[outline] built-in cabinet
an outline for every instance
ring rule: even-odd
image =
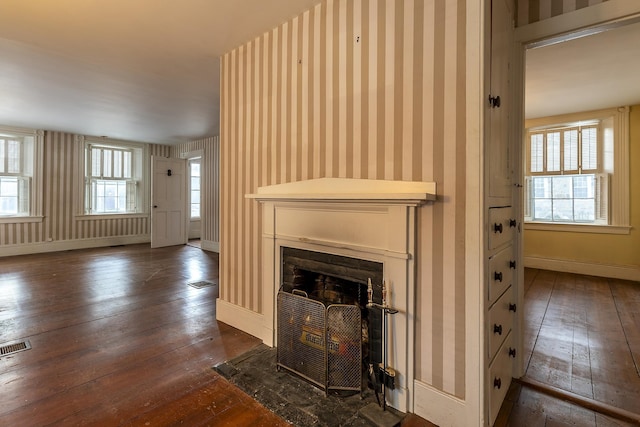
[[[519,332],[516,327],[517,299],[517,274],[516,244],[520,228],[514,196],[515,144],[510,127],[512,118],[510,65],[514,30],[513,5],[512,0],[492,0],[487,11],[490,21],[488,41],[489,61],[489,75],[487,79],[485,157],[485,225],[485,301],[484,305],[485,331],[485,417],[488,425],[493,425],[510,385],[518,352]]]

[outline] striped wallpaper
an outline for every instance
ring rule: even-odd
[[[609,0],[516,0],[517,8],[517,26],[529,24],[581,9],[608,1]]]
[[[219,137],[217,136],[181,144],[171,149],[171,157],[175,157],[182,158],[189,153],[200,150],[203,151],[201,184],[202,210],[201,216],[202,220],[202,231],[201,240],[217,243],[220,241],[219,236],[219,219],[220,215],[219,196],[219,166],[220,162]]]
[[[466,0],[328,0],[223,56],[221,63],[221,299],[256,312],[261,312],[260,271],[260,205],[243,197],[261,186],[322,177],[346,177],[370,179],[436,181],[439,202],[419,209],[418,297],[417,378],[457,397],[464,397],[465,375],[465,255],[466,44]]]
[[[70,242],[77,240],[130,236],[148,236],[150,232],[150,224],[148,215],[142,217],[130,218],[97,219],[84,216],[76,217],[77,204],[75,204],[79,186],[76,171],[80,164],[82,137],[69,133],[46,131],[44,137],[43,204],[43,222],[22,223],[0,223],[0,246],[14,245],[43,244],[49,242]],[[171,147],[162,145],[149,144],[150,155],[169,157]]]

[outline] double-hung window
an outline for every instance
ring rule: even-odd
[[[529,121],[526,133],[525,184],[525,220],[534,223],[552,223],[606,225],[625,225],[625,210],[628,211],[628,195],[625,199],[623,192],[613,190],[624,188],[625,170],[620,161],[625,145],[625,116],[628,122],[628,109],[617,109],[566,116],[554,118],[538,119]]]
[[[131,146],[121,145],[107,145],[88,142],[85,148],[86,158],[85,171],[85,210],[87,214],[118,214],[135,213],[141,211],[141,188],[142,150]]]
[[[40,168],[36,166],[40,160],[42,143],[42,132],[34,132],[23,130],[0,128],[0,217],[26,217],[39,215],[39,205],[36,192],[40,187],[41,174]]]
[[[529,154],[527,188],[528,216],[535,221],[582,223],[606,222],[607,206],[607,176],[601,173],[602,133],[599,122],[584,125],[570,126],[528,132]]]

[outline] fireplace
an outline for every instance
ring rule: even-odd
[[[330,257],[328,264],[338,263],[337,259],[355,260],[363,264],[379,265],[383,268],[371,282],[379,285],[385,281],[389,305],[398,310],[388,323],[389,332],[387,365],[395,370],[395,387],[386,397],[389,405],[403,412],[413,412],[415,295],[416,208],[435,199],[435,183],[383,181],[331,178],[323,178],[258,188],[258,193],[246,196],[262,202],[262,330],[259,334],[265,344],[278,347],[277,300],[281,287],[294,288],[297,273],[284,267],[286,257],[302,253],[320,253]],[[323,275],[324,285],[328,276],[333,280],[360,283],[368,279],[367,275],[316,270],[299,267],[298,274],[304,276],[308,270]],[[313,257],[306,264],[324,264]],[[310,292],[320,289],[307,284]],[[323,296],[331,296],[322,285]],[[381,292],[374,292],[374,297],[379,299]],[[317,277],[309,279],[314,283]]]
[[[371,283],[372,302],[382,304],[383,263],[290,247],[281,247],[282,269],[281,276],[282,280],[277,302],[278,354],[279,365],[299,375],[326,390],[343,390],[360,391],[367,385],[379,392],[385,370],[380,369],[383,362],[383,336],[381,311],[375,307],[368,307],[368,287]]]

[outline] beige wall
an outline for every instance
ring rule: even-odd
[[[46,131],[44,136],[43,171],[43,222],[24,223],[0,223],[0,256],[33,251],[46,251],[46,246],[51,246],[51,251],[74,247],[74,242],[82,241],[85,246],[93,239],[114,238],[148,238],[150,231],[149,217],[130,218],[96,219],[84,216],[76,219],[74,209],[74,199],[77,193],[78,184],[75,172],[79,161],[76,152],[76,135],[70,133]],[[150,144],[150,154],[168,157],[170,153],[170,146]]]
[[[517,26],[520,26],[548,19],[560,15],[572,12],[602,3],[609,0],[516,0],[517,10]]]
[[[630,267],[640,268],[640,123],[640,105],[631,107],[630,118],[630,156],[629,160],[630,178],[630,220],[631,230],[629,235],[599,234],[527,230],[524,234],[524,257],[537,257],[547,259],[602,264],[611,266]]]
[[[466,0],[429,1],[329,0],[223,56],[221,63],[221,299],[258,313],[262,310],[260,279],[260,205],[243,197],[261,186],[322,177],[347,177],[371,179],[436,181],[439,201],[419,210],[418,231],[420,241],[418,259],[417,378],[445,392],[464,397],[465,380],[465,240],[466,58]]]

